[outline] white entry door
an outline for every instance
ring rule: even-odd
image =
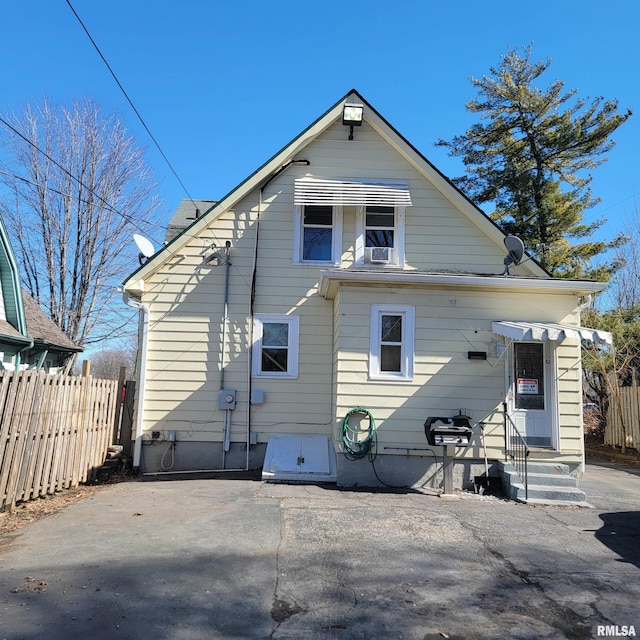
[[[525,438],[529,447],[554,448],[554,424],[555,412],[552,407],[553,390],[552,359],[548,342],[513,342],[511,382],[511,414],[518,430]]]

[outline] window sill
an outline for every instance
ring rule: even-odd
[[[283,380],[293,380],[298,379],[298,375],[280,374],[275,373],[271,374],[261,373],[259,374],[252,374],[252,379],[260,379]]]
[[[368,379],[371,381],[394,382],[410,382],[413,380],[413,376],[407,376],[399,374],[398,375],[384,374],[370,374]]]

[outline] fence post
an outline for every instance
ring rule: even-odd
[[[120,367],[117,388],[117,396],[115,400],[115,416],[113,430],[113,434],[111,444],[121,444],[120,436],[120,432],[122,417],[122,413],[124,401],[124,394],[126,371],[126,367]]]

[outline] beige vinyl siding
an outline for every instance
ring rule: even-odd
[[[336,303],[339,326],[337,330],[337,421],[355,406],[364,406],[374,414],[378,427],[379,452],[383,454],[385,446],[426,447],[423,423],[430,416],[450,416],[459,409],[467,409],[475,421],[486,421],[487,446],[492,457],[500,457],[503,446],[503,420],[501,412],[505,391],[505,361],[496,348],[501,339],[491,333],[491,321],[500,318],[538,317],[541,321],[564,320],[573,310],[572,296],[532,294],[526,298],[510,293],[451,292],[439,290],[378,290],[378,297],[372,288],[342,287]],[[412,381],[373,381],[368,378],[370,307],[381,302],[390,305],[415,305],[415,371]],[[563,443],[571,441],[570,450],[577,451],[575,429],[579,416],[576,400],[579,396],[579,345],[559,347],[558,354],[559,410]],[[488,355],[486,362],[467,359],[467,351],[485,351]],[[480,441],[473,446],[459,451],[458,455],[478,457]]]
[[[455,208],[417,169],[390,146],[365,122],[356,133],[356,140],[349,142],[344,135],[345,129],[339,122],[333,125],[305,149],[304,156],[311,161],[310,167],[304,167],[306,175],[340,179],[371,179],[404,181],[408,183],[413,205],[406,209],[405,234],[405,269],[464,270],[476,272],[501,273],[506,250],[492,241],[462,213]],[[355,207],[343,207],[343,268],[352,265],[355,242]],[[281,195],[292,198],[295,173],[289,170],[278,182],[289,182],[282,188]],[[511,272],[527,273],[527,265],[522,265]]]
[[[573,298],[533,295],[523,300],[522,294],[392,288],[343,288],[332,301],[317,295],[320,265],[293,265],[294,214],[293,195],[295,178],[306,176],[407,181],[414,204],[405,211],[405,269],[462,270],[500,274],[506,252],[424,178],[416,166],[387,143],[369,124],[364,123],[350,143],[346,128],[336,122],[296,156],[310,160],[309,166],[293,165],[266,186],[262,197],[255,314],[296,315],[300,318],[299,370],[297,379],[252,378],[252,388],[265,391],[266,403],[251,406],[251,428],[260,443],[277,433],[333,434],[347,410],[358,405],[370,406],[380,424],[380,446],[426,446],[422,424],[428,415],[448,415],[457,408],[469,408],[477,420],[487,416],[488,440],[496,457],[502,444],[502,418],[495,413],[504,394],[504,363],[497,358],[491,320],[504,319],[560,320],[573,311]],[[213,220],[198,235],[186,236],[171,256],[144,283],[142,301],[150,307],[150,318],[144,431],[178,429],[178,440],[222,441],[225,413],[216,409],[220,374],[225,265],[203,265],[203,255],[231,241],[228,342],[225,352],[225,387],[237,390],[237,407],[232,414],[231,442],[245,442],[248,416],[248,347],[250,290],[260,194],[256,189]],[[415,375],[411,382],[373,382],[368,379],[370,304],[395,302],[415,306]],[[343,207],[342,268],[354,266],[356,207]],[[577,416],[571,391],[576,375],[561,382],[561,416],[571,425]],[[465,357],[468,350],[489,351],[488,362],[471,362]],[[511,273],[531,273],[526,263]],[[569,442],[573,436],[570,429],[560,435]],[[479,455],[476,446],[466,454]],[[562,356],[567,367],[571,355]]]
[[[232,242],[229,303],[228,345],[225,354],[225,387],[236,389],[238,404],[232,415],[231,441],[244,441],[246,437],[248,382],[247,374],[248,358],[247,347],[250,291],[258,197],[255,192],[218,220],[214,230],[203,233],[170,261],[147,283],[143,300],[151,310],[145,431],[175,429],[180,431],[179,440],[222,440],[224,431],[224,412],[217,410],[217,394],[220,383],[220,357],[224,293],[224,266],[202,265],[202,258],[213,241],[220,248],[228,238]],[[265,391],[266,403],[251,407],[252,430],[257,433],[258,441],[265,441],[271,433],[330,433],[333,422],[331,398],[332,378],[332,303],[317,296],[318,267],[292,267],[293,217],[292,197],[285,203],[266,194],[261,216],[259,257],[255,314],[296,315],[300,317],[299,374],[296,380],[253,378],[252,387]],[[244,222],[236,224],[236,216]]]

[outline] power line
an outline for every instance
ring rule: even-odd
[[[114,80],[153,142],[168,166],[174,175],[197,212],[198,206],[190,194],[186,187],[157,141],[116,75],[106,58],[103,54],[87,28],[69,0],[66,1],[69,7],[107,68]],[[213,240],[218,240],[214,234],[212,233]],[[188,237],[199,238],[196,236],[189,234]],[[245,280],[239,270],[237,270],[242,279]]]
[[[0,123],[3,125],[43,155],[79,185],[97,198],[112,211],[119,215],[131,224],[142,231],[145,231],[134,219],[118,210],[100,195],[96,193],[94,189],[89,187],[48,154],[40,148],[32,141],[14,127],[0,115]],[[28,182],[27,180],[15,176],[24,181]],[[37,186],[44,186],[31,183]],[[66,194],[60,194],[64,196]]]
[[[147,125],[117,77],[115,73],[98,46],[85,25],[69,0],[65,0],[81,26],[118,86],[151,139],[175,177],[192,203],[196,206],[194,201],[187,189]]]
[[[31,140],[0,116],[0,123],[44,156],[79,185],[93,195],[108,207],[112,211],[127,221],[133,226],[145,234],[147,230],[139,225],[137,221],[117,209],[106,200],[99,195],[93,188],[89,187],[48,154],[39,147]],[[39,184],[30,181],[22,177],[2,171],[1,173],[37,187],[47,189],[66,197],[67,195],[47,185]],[[185,237],[199,240],[205,240],[202,236],[185,233]],[[249,286],[249,284],[239,269],[234,264],[234,269],[243,281]],[[163,226],[152,221],[147,221],[148,225],[156,227],[161,230],[166,230]],[[209,229],[213,241],[221,242],[218,237]],[[162,248],[165,243],[160,240],[159,244]],[[197,210],[198,208],[195,201],[191,200]],[[171,255],[176,253],[172,250]],[[81,201],[87,203],[86,199]]]

